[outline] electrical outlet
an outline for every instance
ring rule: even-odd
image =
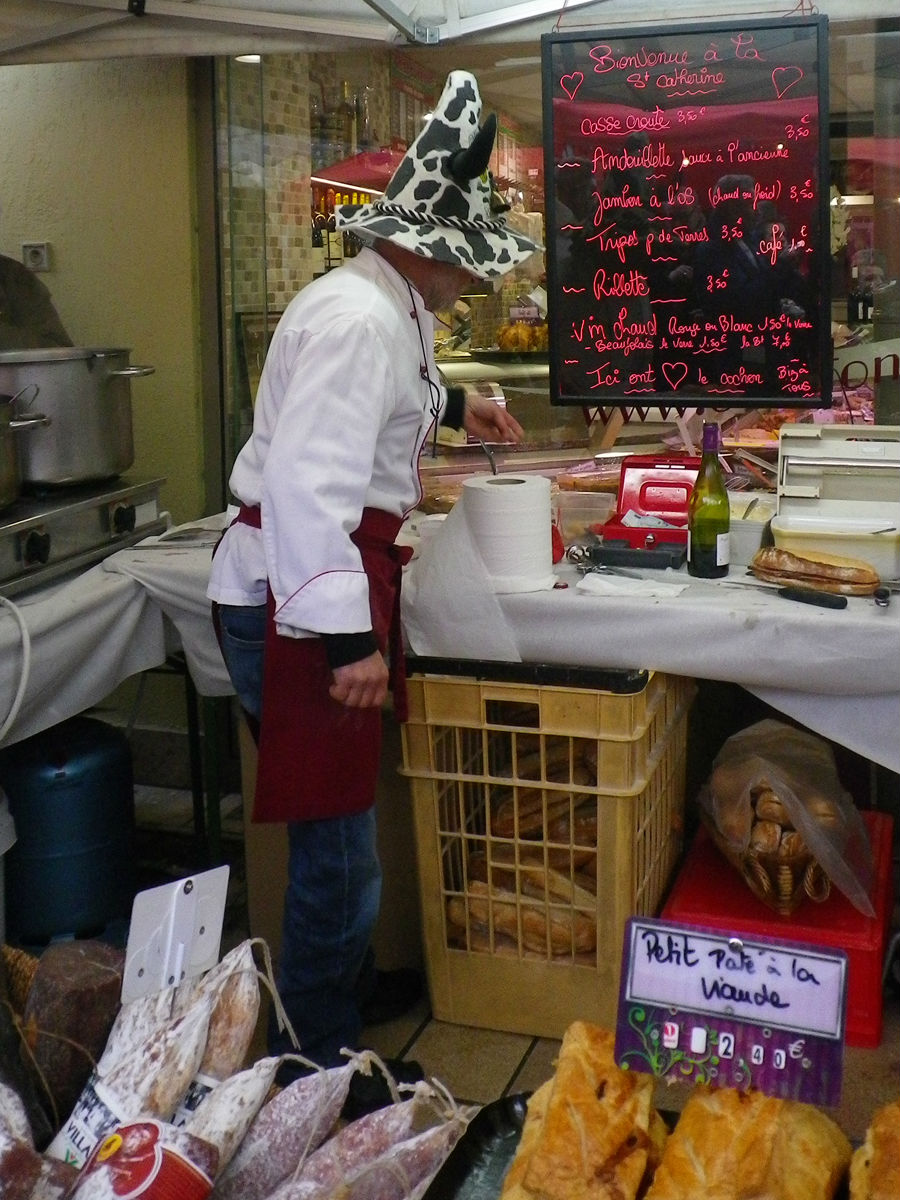
[[[35,272],[45,272],[50,270],[50,246],[48,242],[24,242],[22,246],[22,260],[25,266]]]

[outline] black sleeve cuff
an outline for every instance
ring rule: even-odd
[[[465,397],[465,389],[461,387],[447,387],[447,403],[440,424],[458,430],[462,428],[464,423]]]
[[[322,637],[329,666],[333,669],[356,662],[368,657],[378,649],[373,631],[353,633],[323,634]]]

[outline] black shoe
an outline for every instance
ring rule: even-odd
[[[359,1002],[360,1016],[364,1027],[386,1023],[404,1015],[417,1004],[424,994],[422,975],[414,969],[402,968],[389,971],[376,970],[374,986]]]
[[[352,1121],[366,1114],[391,1105],[394,1101],[387,1079],[376,1063],[372,1063],[372,1074],[367,1075],[357,1071],[351,1079],[347,1096],[340,1115],[347,1121]],[[397,1084],[413,1084],[424,1079],[424,1071],[419,1063],[411,1060],[383,1059],[384,1064]],[[406,1093],[400,1092],[401,1099],[405,1098]]]

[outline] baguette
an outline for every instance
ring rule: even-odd
[[[541,903],[536,900],[497,886],[490,887],[481,880],[470,879],[467,897],[450,896],[447,905],[447,916],[452,925],[466,927],[467,919],[483,929],[492,929],[516,940],[526,949],[554,956],[593,952],[596,947],[596,920],[584,913]]]
[[[853,595],[870,595],[879,586],[880,578],[870,564],[862,560],[820,553],[802,556],[776,547],[766,547],[757,551],[750,563],[750,569],[757,578],[776,583],[799,585],[834,593]]]
[[[539,838],[543,836],[545,827],[569,812],[573,793],[546,789],[523,789],[516,792],[508,793],[497,804],[497,797],[493,797],[490,818],[492,836],[507,838]]]
[[[578,906],[590,912],[596,908],[595,880],[555,869],[549,862],[545,867],[542,851],[530,851],[523,847],[517,864],[514,847],[500,843],[491,847],[490,861],[484,851],[471,852],[467,860],[468,878],[495,885],[514,892],[520,890],[523,894],[557,903],[562,902]]]

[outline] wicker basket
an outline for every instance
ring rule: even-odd
[[[14,1010],[21,1015],[24,1011],[29,991],[40,960],[22,949],[3,944],[0,953],[0,960],[6,982],[9,1000]]]
[[[826,900],[831,891],[831,881],[812,853],[807,850],[793,855],[781,855],[777,852],[763,851],[751,847],[742,853],[735,851],[708,820],[707,828],[724,857],[738,870],[751,890],[759,899],[782,915],[792,915],[806,898],[819,902]]]

